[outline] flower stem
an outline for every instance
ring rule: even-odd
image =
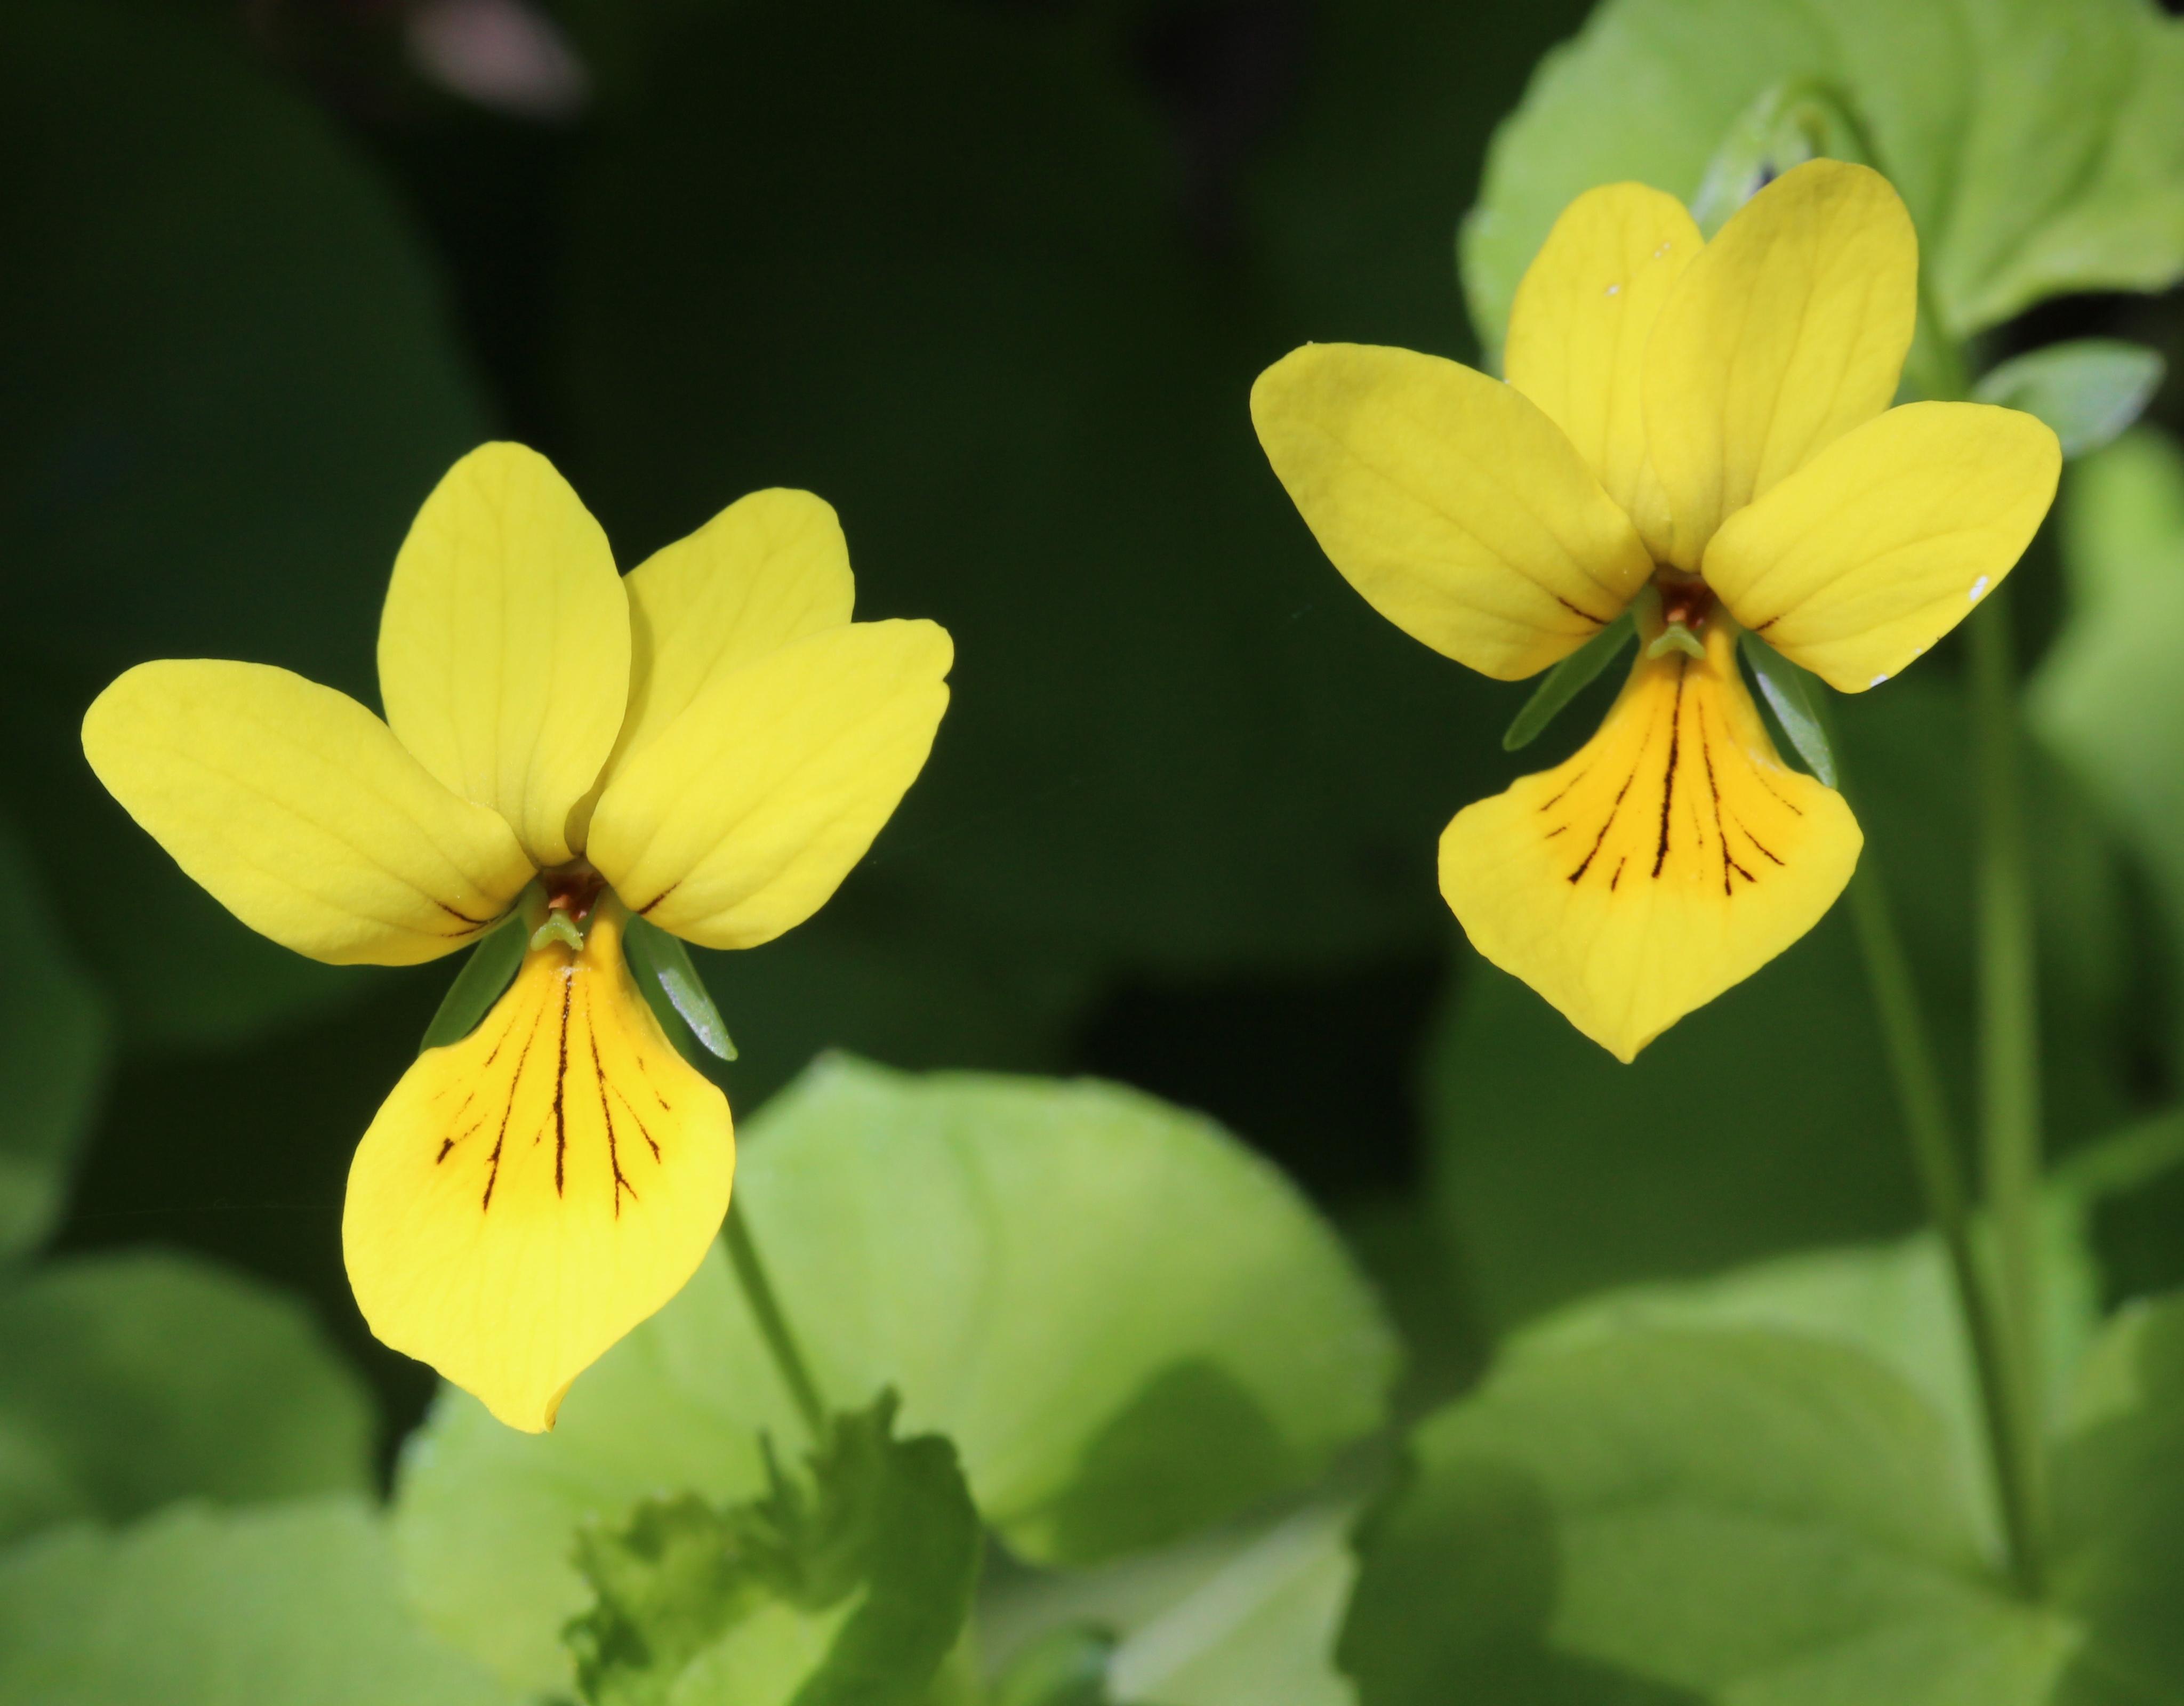
[[[2010,1352],[2014,1408],[2020,1413],[2017,1478],[2025,1490],[2031,1540],[2029,1582],[2036,1589],[2040,1575],[2038,1547],[2045,1516],[2045,1486],[2037,1418],[2041,1413],[2039,1214],[2042,1155],[2036,931],[2021,794],[2014,647],[2007,592],[1999,588],[1970,621],[1970,702],[1976,785],[1981,1121],[1984,1193],[1996,1251],[1997,1289],[2005,1345]]]
[[[728,1252],[736,1277],[777,1369],[815,1443],[825,1439],[825,1406],[766,1272],[750,1232],[739,1195],[733,1201],[724,1228]]]

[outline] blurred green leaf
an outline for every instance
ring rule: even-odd
[[[61,1529],[0,1554],[0,1701],[6,1706],[499,1706],[508,1698],[471,1663],[434,1644],[401,1607],[391,1555],[376,1519],[359,1499],[334,1497],[230,1514],[182,1505],[118,1536],[81,1525]]]
[[[1465,288],[1483,341],[1498,347],[1517,282],[1562,208],[1587,187],[1632,178],[1691,199],[1725,137],[1770,87],[1799,81],[1836,100],[1872,144],[1872,161],[1902,192],[1920,232],[1923,282],[1947,335],[1960,340],[2055,293],[2102,289],[2159,290],[2184,272],[2184,131],[2173,120],[2184,96],[2184,26],[2141,0],[1952,0],[1921,6],[1883,0],[1607,0],[1574,40],[1542,63],[1518,111],[1497,134],[1479,203],[1465,223],[1462,248]]]
[[[760,1498],[719,1509],[693,1495],[640,1504],[630,1516],[588,1528],[578,1541],[577,1563],[599,1598],[567,1631],[584,1698],[596,1706],[917,1706],[967,1619],[981,1553],[978,1522],[952,1447],[939,1436],[894,1437],[896,1399],[889,1392],[862,1411],[834,1415],[803,1477],[769,1466],[771,1485]]]
[[[1478,1394],[1432,1417],[1414,1435],[1415,1475],[1362,1535],[1360,1575],[1340,1653],[1367,1706],[1472,1698],[1624,1706],[1736,1701],[1739,1706],[1802,1706],[1818,1701],[1889,1702],[1889,1706],[2042,1706],[2075,1653],[2080,1632],[2060,1613],[2022,1603],[1999,1581],[1958,1495],[1964,1480],[1947,1430],[1908,1384],[1868,1356],[1821,1338],[1758,1330],[1632,1330],[1512,1356]]]
[[[682,941],[641,917],[631,917],[625,940],[631,967],[648,1001],[657,1006],[655,996],[663,998],[677,1023],[669,1029],[684,1028],[709,1053],[723,1061],[733,1062],[738,1056],[722,1016]]]
[[[246,1503],[370,1487],[376,1413],[361,1382],[331,1349],[304,1308],[285,1296],[195,1257],[144,1252],[76,1257],[48,1264],[0,1293],[0,1521],[9,1533],[66,1512],[120,1522],[184,1497]],[[25,1497],[42,1483],[66,1488],[67,1498]]]
[[[2166,365],[2159,353],[2136,344],[2106,339],[2084,339],[2048,346],[2003,362],[1983,375],[1973,391],[1975,400],[2014,408],[2036,415],[2057,433],[2065,458],[2078,458],[2105,446],[2136,421],[2162,382]]]
[[[14,928],[9,976],[0,981],[0,1265],[36,1247],[59,1218],[76,1150],[91,1126],[108,1060],[108,1030],[103,1006],[74,961],[13,826],[0,816],[0,888],[8,895]]]
[[[1072,1625],[1052,1630],[1013,1656],[1001,1669],[989,1693],[992,1706],[1117,1706],[1107,1684],[1107,1675],[1117,1642],[1112,1633],[1095,1625]]]
[[[839,1404],[899,1390],[905,1427],[944,1434],[956,1443],[982,1516],[1021,1556],[1083,1562],[1158,1544],[1316,1478],[1340,1447],[1379,1424],[1396,1368],[1393,1339],[1338,1242],[1277,1173],[1206,1121],[1120,1087],[949,1074],[916,1079],[840,1059],[822,1064],[756,1117],[745,1132],[737,1190],[768,1269],[823,1395]],[[585,1601],[564,1557],[579,1520],[666,1488],[693,1491],[716,1503],[750,1497],[763,1484],[755,1436],[795,1437],[794,1414],[717,1252],[684,1293],[574,1385],[551,1436],[531,1439],[495,1426],[471,1399],[446,1393],[404,1461],[398,1533],[419,1603],[443,1631],[523,1686],[566,1686],[554,1631]]]
[[[1504,751],[1516,751],[1531,744],[1581,691],[1602,673],[1633,638],[1635,619],[1628,608],[1615,621],[1550,670],[1502,737]]]
[[[474,1030],[512,981],[523,960],[528,944],[527,920],[519,911],[488,933],[466,956],[419,1044],[419,1052],[458,1042]]]
[[[359,161],[334,122],[251,56],[231,29],[166,8],[89,0],[24,0],[0,9],[0,90],[14,167],[0,201],[11,262],[0,276],[0,352],[10,404],[0,418],[0,534],[17,644],[0,695],[14,740],[8,782],[17,817],[86,962],[114,999],[125,1042],[170,1044],[231,1040],[343,999],[365,973],[319,966],[257,938],[201,893],[97,786],[76,741],[81,710],[114,674],[148,656],[228,656],[276,664],[368,697],[377,610],[406,521],[441,471],[487,432],[433,278],[391,195]]]

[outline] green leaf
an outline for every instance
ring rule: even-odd
[[[840,1058],[821,1064],[750,1121],[743,1138],[738,1198],[822,1394],[838,1406],[899,1390],[905,1426],[954,1440],[981,1515],[1021,1557],[1082,1563],[1158,1544],[1316,1479],[1340,1448],[1380,1424],[1396,1355],[1390,1335],[1340,1244],[1279,1174],[1206,1120],[1120,1087],[951,1073],[914,1079]],[[420,1602],[445,1632],[524,1687],[567,1686],[554,1631],[586,1603],[566,1551],[579,1520],[668,1487],[721,1503],[750,1497],[765,1484],[755,1436],[797,1437],[795,1414],[717,1251],[682,1294],[574,1385],[550,1436],[512,1435],[464,1396],[445,1393],[404,1462],[397,1531]]]
[[[177,1498],[200,1497],[224,1502],[261,1501],[370,1486],[375,1409],[359,1380],[331,1349],[304,1308],[284,1296],[192,1257],[139,1252],[74,1257],[48,1264],[0,1295],[0,1536],[67,1513],[124,1521]]]
[[[0,1706],[504,1706],[507,1698],[474,1664],[433,1643],[401,1603],[392,1558],[379,1524],[360,1500],[343,1497],[231,1514],[182,1505],[120,1535],[72,1525],[0,1554]]]
[[[0,1123],[0,1264],[36,1248],[58,1219],[75,1153],[91,1126],[109,1048],[104,1009],[61,937],[42,889],[14,828],[0,817],[0,890],[8,895],[14,926],[8,975],[0,981],[0,1101],[7,1110]]]
[[[1945,333],[1960,340],[2055,293],[2098,289],[2159,290],[2184,272],[2184,134],[2173,120],[2184,98],[2184,25],[2138,0],[1956,0],[1917,6],[1879,0],[1607,0],[1574,42],[1541,63],[1520,108],[1497,135],[1479,203],[1465,224],[1462,248],[1465,290],[1483,340],[1498,347],[1517,283],[1560,210],[1584,189],[1634,177],[1691,200],[1730,134],[1768,92],[1794,84],[1822,92],[1852,119],[1909,206],[1921,237],[1922,281]]]
[[[1602,672],[1635,635],[1635,621],[1628,609],[1578,650],[1551,669],[1504,733],[1502,744],[1505,751],[1520,750],[1538,737],[1568,704]]]
[[[1742,637],[1742,651],[1762,693],[1786,737],[1814,776],[1829,788],[1840,786],[1834,754],[1825,728],[1812,701],[1811,677],[1757,636],[1747,632]]]
[[[1117,1706],[1106,1680],[1117,1643],[1113,1634],[1100,1625],[1069,1624],[1049,1631],[1007,1661],[996,1678],[989,1696],[990,1706]]]
[[[1731,127],[1717,149],[1690,207],[1703,234],[1710,238],[1743,203],[1774,177],[1806,161],[1819,157],[1868,164],[1868,143],[1853,117],[1828,86],[1809,77],[1777,82],[1763,92]]]
[[[518,911],[489,931],[469,954],[436,1011],[419,1045],[419,1052],[460,1041],[475,1029],[511,983],[524,959],[529,935],[526,917]]]
[[[2085,339],[2048,346],[2002,363],[1981,376],[1973,393],[1976,400],[2018,409],[2036,415],[2057,432],[2065,458],[2081,457],[2107,445],[2136,421],[2160,384],[2166,369],[2162,356],[2153,350],[2117,340]]]
[[[917,1705],[955,1643],[969,1613],[980,1555],[980,1527],[952,1447],[940,1437],[894,1438],[895,1397],[889,1392],[861,1412],[837,1414],[800,1479],[769,1464],[771,1485],[762,1497],[720,1509],[694,1496],[641,1503],[630,1517],[587,1529],[578,1543],[578,1565],[598,1594],[598,1603],[566,1631],[584,1698],[594,1706],[788,1706]]]
[[[1817,1337],[1758,1330],[1669,1331],[1635,1328],[1577,1346],[1513,1355],[1476,1395],[1430,1418],[1413,1436],[1414,1475],[1360,1537],[1360,1573],[1340,1653],[1367,1706],[1475,1698],[1609,1706],[1803,1706],[1836,1700],[1906,1706],[2044,1706],[2074,1654],[2078,1633],[2062,1615],[2017,1601],[2000,1581],[1958,1495],[1963,1477],[1947,1430],[1906,1382],[1863,1353]]]
[[[670,1024],[668,1013],[658,1014],[671,1036],[682,1026],[711,1054],[722,1060],[734,1062],[738,1055],[719,1012],[681,939],[638,917],[631,917],[624,941],[631,966],[647,999],[659,1011],[655,995],[664,995],[669,1010],[680,1023]]]
[[[205,895],[98,786],[77,739],[83,706],[117,673],[148,656],[229,657],[277,664],[370,699],[371,640],[396,547],[432,482],[488,428],[446,320],[447,291],[393,193],[333,117],[252,47],[231,23],[109,0],[25,0],[0,8],[0,92],[17,157],[40,162],[8,202],[10,265],[0,277],[0,357],[11,400],[0,421],[0,555],[12,564],[8,618],[18,639],[0,690],[12,744],[5,789],[86,964],[110,996],[125,1043],[187,1046],[238,1040],[345,1001],[379,973],[309,962],[254,934]]]

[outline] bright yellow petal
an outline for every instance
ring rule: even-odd
[[[1562,428],[1611,497],[1631,516],[1656,559],[1672,555],[1668,502],[1648,458],[1643,421],[1642,383],[1646,343],[1674,283],[1704,245],[1692,217],[1675,198],[1639,183],[1624,182],[1588,191],[1563,210],[1518,287],[1513,307],[1504,358],[1507,378]]]
[[[631,906],[670,932],[710,947],[743,948],[767,941],[812,914],[862,856],[923,765],[945,705],[952,646],[946,632],[928,621],[853,624],[808,636],[713,681],[662,733],[628,756],[600,798],[589,836],[587,856]]]
[[[1916,319],[1917,241],[1908,212],[1886,179],[1861,165],[1817,159],[1792,169],[1758,193],[1728,222],[1674,285],[1647,348],[1643,400],[1649,450],[1674,519],[1675,563],[1691,569],[1725,516],[1768,492],[1845,432],[1877,415],[1892,399]]]
[[[622,962],[621,913],[609,900],[578,954],[555,942],[530,953],[510,990],[470,1038],[422,1055],[406,1073],[364,1137],[351,1167],[343,1224],[345,1263],[359,1307],[375,1335],[478,1397],[504,1424],[532,1432],[549,1428],[571,1381],[609,1347],[676,1294],[699,1265],[727,1210],[734,1159],[729,1109],[721,1091],[680,1058],[660,1029]]]
[[[1651,574],[1652,560],[1635,529],[1554,421],[1516,389],[1445,360],[1396,348],[1328,343],[1300,348],[1262,373],[1251,394],[1253,421],[1273,467],[1331,561],[1375,609],[1414,638],[1490,677],[1516,680],[1555,663],[1611,622]]]
[[[628,693],[630,646],[628,609],[604,532],[546,459],[518,444],[488,443],[460,460],[426,501],[399,552],[382,614],[377,661],[388,724],[431,772],[463,797],[499,811],[542,867],[569,859],[568,817],[598,778],[621,728]]]
[[[1677,653],[1638,663],[1597,735],[1567,762],[1458,813],[1440,847],[1442,891],[1475,946],[1488,960],[1529,984],[1585,1034],[1626,1062],[1668,1026],[1756,971],[1817,923],[1849,880],[1863,839],[1841,795],[1781,764],[1736,668],[1734,624],[1715,623],[1702,662]]]
[[[530,881],[533,868],[498,815],[457,798],[427,773],[366,708],[344,695],[276,667],[217,661],[170,661],[142,664],[120,677],[91,705],[81,728],[85,753],[106,788],[187,873],[248,925],[296,951],[332,963],[415,964],[468,945]]]
[[[1842,437],[1757,503],[1730,517],[1707,549],[1702,572],[1739,621],[1788,656],[1847,693],[1880,684],[1928,650],[2010,571],[2045,516],[2056,490],[2062,456],[2055,433],[2033,416],[2005,408],[1964,403],[1919,403],[1899,407]]]

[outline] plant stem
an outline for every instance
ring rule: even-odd
[[[739,1196],[733,1202],[725,1224],[726,1241],[734,1273],[779,1374],[815,1443],[824,1439],[826,1414],[824,1404],[767,1276],[749,1230]]]
[[[1914,1161],[1932,1220],[1947,1251],[1974,1361],[2011,1576],[2028,1597],[2039,1591],[2034,1491],[2024,1476],[2031,1418],[2021,1408],[2004,1339],[1975,1243],[1968,1194],[1943,1087],[1915,981],[1872,849],[1869,844],[1848,888],[1852,914]]]
[[[2014,1406],[2024,1419],[2018,1476],[2026,1492],[2034,1586],[2038,1584],[2038,1545],[2046,1513],[2038,1418],[2041,1412],[2039,1227],[2042,1154],[2036,934],[2020,785],[2014,658],[2007,591],[1998,588],[1970,622],[1971,711],[1976,789],[1981,1120],[1984,1198],[1993,1239],[2003,1340],[2011,1357]]]

